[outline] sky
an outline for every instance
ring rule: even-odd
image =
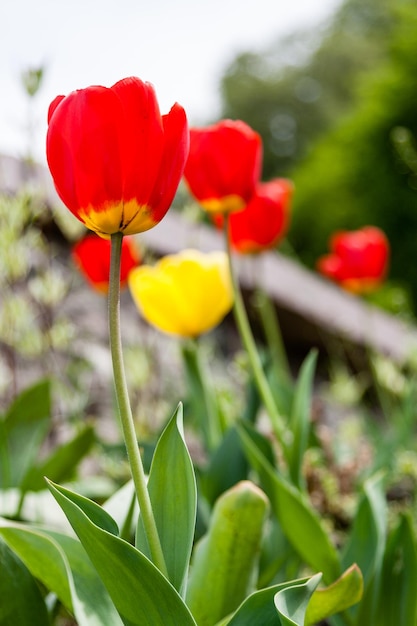
[[[47,108],[54,97],[93,84],[111,85],[123,77],[135,75],[154,84],[162,112],[167,112],[176,100],[186,109],[190,124],[199,125],[215,118],[219,109],[219,83],[223,72],[238,53],[249,50],[262,51],[278,38],[300,29],[314,29],[323,23],[340,4],[340,0],[1,0],[0,6],[0,153],[21,156],[28,152],[27,116],[32,115],[36,128],[31,149],[36,159],[44,163]],[[29,107],[20,79],[22,71],[41,65],[46,69],[41,89]]]

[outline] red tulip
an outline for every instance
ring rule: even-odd
[[[184,173],[185,179],[191,192],[205,210],[214,213],[221,213],[243,209],[250,199],[260,176],[262,161],[262,145],[260,136],[245,123],[241,121],[224,120],[205,128],[191,128],[190,133],[190,150]]]
[[[176,103],[167,115],[161,116],[153,86],[134,77],[122,80],[111,87],[93,86],[73,92],[67,96],[59,96],[50,104],[48,117],[47,152],[48,164],[59,196],[72,213],[90,229],[105,237],[119,231],[128,234],[142,232],[156,225],[164,216],[172,201],[182,175],[188,153],[189,137],[186,115],[182,107]]]
[[[317,268],[321,273],[339,284],[344,288],[355,293],[364,293],[369,292],[377,288],[385,278],[388,266],[389,250],[389,243],[384,233],[376,227],[368,226],[356,231],[343,231],[335,233],[330,240],[330,247],[331,253],[320,258],[317,263]]]
[[[232,247],[237,251],[243,254],[248,253],[259,253],[276,245],[285,236],[289,224],[290,204],[293,191],[293,185],[288,179],[275,179],[269,182],[259,183],[256,188],[255,192],[247,206],[241,211],[235,212],[230,215],[230,238]],[[216,225],[223,226],[223,216],[219,215],[214,218]]]
[[[111,241],[92,234],[86,236],[74,245],[72,249],[72,257],[76,265],[92,288],[104,294],[108,293],[110,266]],[[126,286],[129,273],[134,268],[139,265],[140,259],[134,241],[131,237],[123,237],[122,242],[120,276],[120,283],[122,288]]]

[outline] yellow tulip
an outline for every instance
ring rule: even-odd
[[[162,258],[155,266],[143,265],[132,270],[129,276],[129,287],[133,298],[142,316],[152,325],[164,332],[190,338],[196,337],[210,330],[222,321],[233,305],[233,294],[226,253],[219,251],[204,253],[192,249]]]

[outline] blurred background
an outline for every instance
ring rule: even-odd
[[[255,4],[232,1],[193,2],[186,0],[173,3],[161,0],[150,3],[128,0],[118,2],[66,2],[16,0],[0,7],[2,34],[0,41],[0,152],[45,163],[44,148],[47,107],[55,95],[95,83],[109,85],[125,75],[137,75],[154,83],[164,112],[177,100],[185,107],[192,125],[204,125],[222,117],[241,118],[262,134],[264,145],[264,180],[280,175],[293,179],[296,189],[291,227],[282,249],[312,269],[318,256],[326,251],[329,236],[335,229],[355,229],[367,224],[377,225],[387,234],[392,248],[389,283],[373,299],[391,312],[413,317],[417,309],[417,266],[415,259],[417,239],[417,156],[415,149],[417,86],[417,6],[413,0],[295,0],[289,3],[260,0]]]

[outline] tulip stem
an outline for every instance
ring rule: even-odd
[[[271,420],[271,424],[285,454],[288,449],[288,443],[286,439],[288,435],[281,415],[278,410],[262,365],[251,328],[240,288],[234,271],[231,246],[230,241],[230,218],[226,213],[224,223],[225,239],[233,292],[234,294],[234,304],[233,309],[236,322],[242,341],[247,353],[256,385],[262,400]]]
[[[136,435],[126,381],[122,350],[120,322],[120,274],[121,252],[123,235],[120,231],[111,236],[111,258],[108,305],[110,345],[112,358],[114,380],[118,409],[127,453],[145,532],[151,557],[154,563],[164,575],[167,575],[167,569],[154,516],[147,486],[145,474]]]
[[[182,343],[182,350],[189,387],[192,395],[193,409],[194,414],[199,418],[207,450],[211,452],[216,449],[220,442],[222,437],[222,425],[220,419],[218,407],[216,405],[213,393],[202,365],[198,342],[196,339],[190,339]]]

